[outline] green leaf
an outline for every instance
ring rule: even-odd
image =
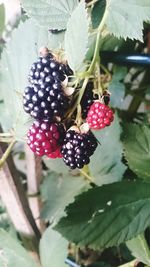
[[[109,85],[108,90],[110,91],[111,95],[111,106],[113,106],[115,108],[121,108],[122,104],[125,94],[125,87],[123,83],[123,81],[127,73],[127,69],[128,68],[124,67],[117,66],[114,68],[113,77]]]
[[[116,181],[120,181],[122,178],[126,168],[122,161],[123,146],[120,140],[121,129],[119,124],[119,120],[117,114],[115,114],[115,119],[111,126],[110,126],[100,131],[94,131],[94,134],[99,141],[100,143],[97,148],[92,157],[90,162],[89,167],[91,175],[95,177],[95,181],[97,185],[100,185],[108,183],[112,183]]]
[[[88,37],[88,21],[87,12],[85,8],[85,2],[82,0],[73,12],[70,19],[69,20],[67,25],[67,29],[65,35],[65,49],[67,58],[69,65],[72,69],[72,70],[76,71],[81,68],[83,62],[87,51]]]
[[[0,4],[0,37],[2,33],[3,33],[5,25],[5,8],[4,4]]]
[[[133,256],[134,256],[141,262],[142,262],[147,265],[150,266],[150,250],[148,245],[143,234],[138,235],[136,238],[135,238],[126,242],[127,247],[131,250]]]
[[[29,254],[19,243],[16,239],[12,238],[10,234],[9,234],[3,230],[0,230],[0,266],[3,267],[26,267],[39,267],[39,265],[34,262],[34,261]]]
[[[67,216],[62,218],[54,228],[61,233],[65,237],[81,246],[87,246],[94,249],[101,249],[116,245],[116,246],[134,237],[145,230],[145,229],[150,223],[150,211],[149,207],[150,203],[150,188],[147,183],[139,182],[132,182],[125,181],[117,183],[105,185],[91,189],[76,197],[75,202],[69,205],[66,209]]]
[[[118,37],[122,37],[126,39],[128,37],[132,39],[136,39],[142,41],[143,41],[143,32],[142,34],[143,26],[143,22],[146,21],[150,20],[150,1],[148,0],[125,0],[127,1],[122,0],[118,1],[119,0],[107,0],[107,4],[106,9],[108,13],[106,23],[109,31]]]
[[[21,0],[22,5],[25,10],[27,11],[28,15],[36,21],[36,23],[49,29],[57,29],[61,30],[66,28],[67,22],[72,12],[76,6],[78,2],[77,0],[45,0],[47,1],[41,0],[32,0],[34,1],[26,0]]]
[[[49,158],[43,157],[44,162],[47,167],[48,168],[52,171],[53,171],[59,174],[69,174],[69,170],[68,166],[66,166],[63,160],[58,158],[57,160],[57,158],[55,159],[56,160],[52,159]]]
[[[99,25],[101,21],[104,14],[104,13],[106,6],[106,0],[100,0],[96,2],[92,10],[92,22],[93,28],[97,28]]]
[[[48,267],[52,266],[59,267],[66,267],[65,260],[67,255],[68,241],[65,239],[58,233],[49,227],[44,233],[41,239],[40,244],[40,257],[42,265],[42,267]]]
[[[75,196],[88,188],[89,188],[86,181],[81,177],[68,175],[61,176],[55,173],[50,173],[44,180],[43,184],[41,186],[41,190],[42,198],[44,202],[45,203],[41,213],[42,218],[47,219],[52,223],[52,222],[56,223],[57,220],[65,214],[64,210],[66,206],[67,205],[72,202],[73,202]]]
[[[11,40],[7,44],[2,54],[1,65],[3,66],[0,71],[1,97],[4,101],[3,110],[3,117],[0,116],[0,120],[5,131],[9,130],[9,128],[14,128],[16,132],[16,137],[19,139],[23,137],[26,133],[29,125],[32,121],[24,111],[22,101],[22,96],[24,89],[28,84],[28,74],[31,66],[33,62],[37,59],[38,55],[38,51],[41,46],[48,45],[49,48],[59,45],[59,41],[53,42],[53,38],[45,29],[37,27],[32,20],[28,20],[24,23],[20,23],[19,27],[13,31]]]
[[[121,45],[127,42],[125,40],[121,38],[118,41],[118,38],[112,35],[107,35],[103,38],[101,38],[100,43],[100,50],[103,51],[115,50],[115,51],[119,49],[120,51],[120,47],[123,46]]]
[[[125,124],[124,126],[123,141],[125,151],[124,152],[130,168],[134,172],[141,178],[146,179],[144,180],[150,181],[150,128],[147,126],[143,125],[129,124]]]

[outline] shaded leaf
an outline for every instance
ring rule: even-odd
[[[41,239],[40,244],[40,257],[42,265],[42,267],[48,267],[52,266],[59,267],[66,267],[65,260],[65,259],[67,255],[68,241],[61,236],[60,234],[49,227],[44,233]]]
[[[124,149],[125,149],[124,153],[130,167],[132,171],[136,173],[139,177],[148,180],[146,181],[150,181],[150,128],[147,126],[143,125],[129,124],[125,124],[124,126],[123,139]]]
[[[123,176],[123,174],[126,168],[122,161],[123,146],[120,140],[121,129],[119,123],[117,114],[115,114],[115,119],[111,126],[107,127],[106,128],[99,131],[93,131],[95,136],[99,140],[100,144],[98,146],[91,159],[89,166],[90,171],[91,175],[95,177],[95,181],[97,185],[100,185],[108,183],[113,183],[113,182],[121,180]]]
[[[69,20],[67,25],[67,29],[65,35],[65,50],[68,62],[71,69],[75,71],[81,68],[84,59],[87,51],[88,35],[88,23],[87,12],[85,8],[85,2],[82,0],[73,12],[70,19]]]
[[[120,244],[134,237],[145,230],[150,222],[150,211],[149,207],[150,203],[150,188],[147,183],[139,182],[131,182],[125,181],[93,188],[83,193],[75,198],[75,202],[69,205],[66,209],[67,216],[62,218],[54,228],[69,240],[74,242],[81,246],[87,246],[94,249],[101,249]]]
[[[125,94],[125,87],[123,83],[124,78],[127,73],[127,69],[128,68],[124,67],[117,66],[114,68],[113,77],[109,85],[108,90],[110,91],[111,95],[111,106],[113,106],[115,108],[121,108],[122,104]]]
[[[68,165],[67,167],[62,159],[57,158],[55,159],[56,160],[45,157],[44,159],[43,157],[44,162],[47,167],[48,168],[52,171],[53,171],[59,174],[69,174],[69,170]]]
[[[26,250],[21,246],[17,240],[12,238],[10,234],[9,234],[3,230],[0,230],[0,266],[3,267],[26,267],[39,267],[39,265],[34,262],[34,261]]]
[[[56,223],[57,220],[65,214],[64,210],[66,206],[67,205],[73,201],[75,196],[88,188],[89,188],[86,181],[81,177],[77,176],[65,175],[61,176],[55,173],[50,173],[44,180],[43,184],[41,186],[41,190],[42,198],[45,203],[43,207],[41,215],[44,219],[49,219],[51,223],[52,222]]]
[[[99,25],[101,21],[104,14],[104,13],[106,6],[106,0],[100,0],[96,2],[92,10],[92,22],[93,28],[97,28]]]

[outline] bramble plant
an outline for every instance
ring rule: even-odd
[[[150,71],[148,67],[148,59],[145,64],[141,59],[145,53],[149,60],[150,44],[150,0],[94,0],[88,1],[80,0],[21,0],[22,13],[17,23],[9,33],[9,41],[4,37],[7,30],[5,23],[5,9],[3,4],[0,5],[0,84],[0,122],[1,126],[0,139],[0,173],[1,177],[0,186],[0,197],[9,214],[8,225],[0,224],[0,267],[33,267],[70,266],[74,267],[129,266],[150,266],[150,126],[149,100],[150,88]],[[27,161],[26,170],[20,168],[16,153],[23,162]],[[38,199],[36,206],[27,203],[32,199]],[[40,216],[36,214],[38,205]],[[11,218],[16,230],[10,223]],[[40,206],[39,201],[44,202]]]

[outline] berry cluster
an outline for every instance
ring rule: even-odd
[[[82,168],[90,162],[90,158],[93,154],[97,146],[97,141],[90,129],[98,130],[110,125],[113,120],[113,112],[108,106],[110,96],[106,90],[101,98],[95,89],[93,81],[89,81],[86,87],[80,103],[81,107],[81,120],[87,122],[81,125],[81,122],[77,128],[75,121],[75,113],[77,116],[77,110],[74,108],[71,116],[65,115],[72,110],[72,106],[76,101],[76,91],[74,95],[74,88],[68,85],[68,81],[70,81],[70,76],[73,76],[73,72],[67,64],[58,61],[55,56],[50,53],[47,48],[45,48],[36,62],[32,64],[28,79],[29,83],[25,90],[24,89],[23,100],[24,110],[32,116],[35,120],[29,130],[27,135],[28,139],[27,143],[33,152],[38,156],[43,156],[45,155],[50,158],[63,158],[66,165],[73,169],[78,168]],[[77,93],[80,93],[80,90],[77,86]],[[72,92],[71,94],[66,92]]]

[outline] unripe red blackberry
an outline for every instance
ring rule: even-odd
[[[106,105],[101,103],[97,101],[95,101],[91,106],[88,112],[88,114],[86,120],[89,125],[90,128],[96,130],[106,128],[104,127],[109,126],[114,119],[114,115],[112,110],[107,106]]]
[[[73,130],[69,130],[66,134],[62,147],[61,152],[63,156],[63,159],[66,165],[70,167],[72,169],[79,168],[79,169],[90,162],[90,157],[94,152],[97,146],[97,141],[93,134],[89,131],[88,133],[83,133],[85,134],[78,133]]]
[[[85,92],[82,98],[81,103],[82,113],[82,117],[84,120],[87,116],[88,110],[89,112],[90,107],[94,101],[94,100],[98,99],[98,95],[94,95],[93,91],[92,90],[94,89],[93,82],[89,82],[86,87]]]
[[[47,157],[54,159],[57,158],[62,158],[61,149],[61,147],[58,147],[57,150],[56,150],[53,152],[47,155]]]
[[[30,128],[27,135],[28,139],[27,143],[28,143],[29,146],[34,153],[39,156],[48,155],[52,153],[57,150],[62,143],[63,142],[64,134],[64,129],[62,125],[60,124],[54,123],[50,123],[47,121],[34,121],[34,122]]]

